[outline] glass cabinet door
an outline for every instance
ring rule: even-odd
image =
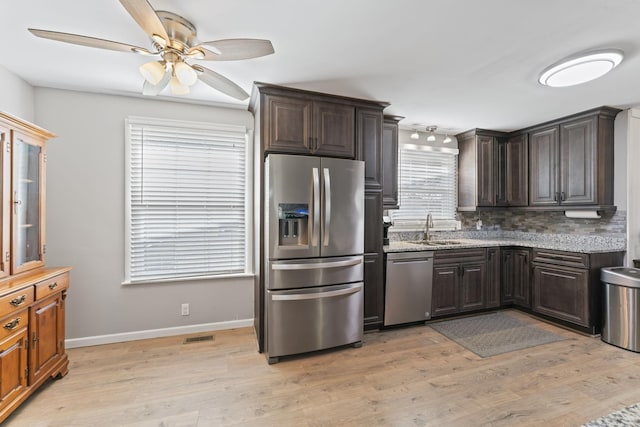
[[[13,227],[12,252],[13,263],[12,273],[14,274],[43,265],[42,242],[41,238],[43,230],[42,213],[42,172],[43,146],[39,141],[24,137],[18,133],[14,133],[12,148],[12,167]]]
[[[11,157],[8,151],[10,140],[10,129],[0,126],[0,187],[1,191],[0,216],[0,277],[8,276],[10,273],[10,233],[10,199],[9,194],[11,187],[10,188]]]

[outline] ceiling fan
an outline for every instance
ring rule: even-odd
[[[240,87],[229,79],[214,71],[197,64],[190,64],[190,60],[229,61],[255,58],[275,53],[270,40],[256,39],[230,39],[201,42],[196,41],[196,27],[184,18],[171,12],[154,10],[147,0],[119,0],[122,5],[147,34],[151,39],[153,50],[123,43],[97,38],[73,34],[29,28],[31,33],[39,37],[74,44],[110,50],[135,53],[148,56],[159,56],[160,59],[145,63],[139,69],[145,80],[142,93],[146,95],[157,95],[169,84],[172,93],[180,95],[189,93],[189,87],[198,80],[225,94],[240,100],[245,100],[250,96]]]

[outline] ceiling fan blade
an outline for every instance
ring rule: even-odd
[[[147,0],[120,0],[120,2],[123,6],[145,32],[152,38],[155,38],[152,36],[159,36],[167,42],[169,41],[169,37],[161,20]],[[155,39],[153,40],[160,41]]]
[[[28,29],[32,34],[38,37],[79,45],[116,51],[142,53],[140,54],[150,55],[157,54],[144,48],[108,40],[74,34],[51,31],[36,29]]]
[[[211,48],[213,55],[208,55],[206,51],[204,60],[223,61],[230,61],[255,58],[272,54],[275,52],[271,41],[260,39],[225,39],[221,40],[203,42],[193,48],[195,49],[204,48],[203,51],[207,48]]]
[[[171,79],[171,71],[168,69],[161,81],[156,85],[152,84],[145,79],[142,92],[143,95],[152,96],[156,96],[167,86]]]
[[[215,89],[239,100],[244,100],[249,98],[249,94],[236,84],[227,78],[209,69],[196,64],[191,67],[198,72],[198,77],[201,81]]]

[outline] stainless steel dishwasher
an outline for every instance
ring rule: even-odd
[[[387,253],[384,326],[428,320],[431,316],[432,281],[433,275],[433,251],[427,251],[411,252]]]

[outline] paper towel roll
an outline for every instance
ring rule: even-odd
[[[566,211],[565,212],[565,216],[569,218],[595,219],[597,219],[601,218],[601,217],[596,210],[568,210]]]

